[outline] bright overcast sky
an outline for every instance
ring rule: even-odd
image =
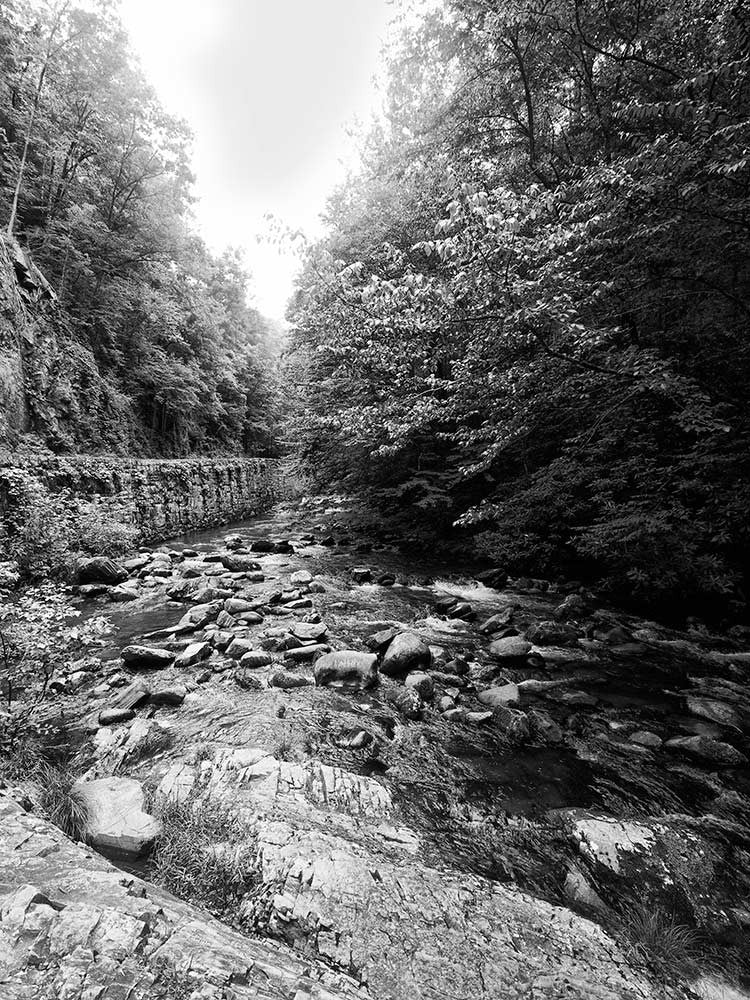
[[[275,247],[255,241],[266,230],[263,215],[269,212],[286,224],[314,236],[320,230],[319,215],[333,186],[346,173],[342,162],[353,161],[346,128],[355,118],[366,122],[381,101],[373,81],[392,9],[386,0],[121,0],[122,18],[147,75],[168,110],[186,119],[195,134],[193,166],[197,177],[197,221],[206,240],[217,251],[228,245],[243,247],[253,279],[256,306],[268,316],[282,319],[296,264],[294,258],[280,255]]]

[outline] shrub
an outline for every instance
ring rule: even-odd
[[[153,880],[181,898],[204,906],[217,916],[230,917],[254,882],[256,874],[255,859],[256,836],[244,820],[226,803],[213,799],[201,799],[191,796],[181,803],[169,801],[159,810],[162,831],[153,853]]]
[[[114,556],[133,550],[138,543],[139,533],[135,527],[122,523],[112,516],[100,500],[82,501],[67,489],[52,493],[44,483],[26,470],[9,466],[0,470],[0,545],[17,564],[23,576],[33,579],[68,575],[78,552]]]

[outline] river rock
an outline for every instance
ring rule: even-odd
[[[236,614],[237,621],[246,625],[255,625],[260,624],[264,621],[264,617],[256,611],[243,611]]]
[[[210,633],[208,637],[212,646],[220,652],[225,652],[235,637],[232,631],[219,629]]]
[[[387,587],[391,587],[395,585],[396,581],[396,576],[391,573],[385,573],[378,576],[376,580],[377,584],[381,586]]]
[[[465,721],[471,724],[480,725],[488,722],[494,718],[494,712],[490,710],[486,711],[467,711],[465,715]]]
[[[737,731],[742,731],[742,721],[737,711],[730,705],[722,701],[692,696],[686,698],[688,710],[693,714]]]
[[[734,766],[747,763],[747,757],[729,744],[701,735],[697,735],[689,737],[675,737],[667,740],[665,745],[669,750],[682,751],[713,763]]]
[[[133,709],[147,700],[150,696],[149,688],[139,681],[136,681],[129,684],[115,697],[107,704],[107,709],[111,711],[116,710],[126,710]]]
[[[140,856],[147,851],[161,832],[160,821],[144,811],[144,792],[139,782],[128,778],[110,776],[89,781],[77,781],[72,789],[87,807],[86,838],[97,848],[117,854],[128,856]]]
[[[474,621],[477,616],[475,610],[469,602],[463,601],[459,601],[448,610],[448,618],[467,621]]]
[[[607,912],[607,907],[601,898],[591,886],[579,869],[573,868],[568,871],[563,887],[563,894],[573,905],[578,906],[601,913]]]
[[[462,657],[455,657],[440,666],[440,671],[445,674],[460,676],[466,676],[470,673],[470,669],[468,661]]]
[[[402,632],[397,635],[388,646],[383,656],[380,668],[382,674],[392,677],[404,677],[407,673],[417,670],[427,670],[431,667],[432,655],[429,647],[417,634],[410,632]]]
[[[458,598],[452,595],[445,595],[436,600],[434,606],[437,613],[440,614],[447,615],[458,603]]]
[[[510,683],[504,685],[492,687],[478,692],[477,697],[480,702],[493,707],[517,707],[520,703],[520,693],[516,684]]]
[[[250,670],[242,667],[235,670],[231,677],[238,686],[246,690],[255,690],[257,691],[265,689],[263,683],[259,677]]]
[[[465,722],[467,719],[468,711],[463,708],[455,706],[447,709],[442,713],[442,717],[447,721],[454,722]]]
[[[96,557],[79,559],[76,564],[77,582],[82,583],[102,583],[110,585],[117,585],[128,578],[128,571],[106,556],[94,556]]]
[[[327,633],[327,626],[323,623],[297,622],[289,630],[291,635],[302,642],[307,642],[320,643],[325,637]]]
[[[273,546],[273,552],[277,554],[293,554],[295,550],[293,544],[288,540],[284,539],[275,542]]]
[[[110,600],[116,603],[125,603],[136,600],[140,596],[138,591],[134,585],[128,586],[120,585],[110,589],[108,595]]]
[[[374,739],[372,734],[362,729],[353,729],[348,731],[344,731],[338,734],[334,739],[335,745],[344,749],[363,749],[372,744]]]
[[[544,743],[551,744],[557,744],[563,741],[563,733],[561,728],[552,718],[549,713],[540,709],[532,709],[527,714],[528,721],[534,735],[537,739]]]
[[[662,746],[663,740],[655,733],[645,730],[640,730],[633,733],[629,737],[629,741],[637,745],[653,749],[657,749]]]
[[[495,567],[475,574],[474,579],[488,587],[494,589],[502,589],[506,587],[508,579],[508,574],[503,568]]]
[[[183,620],[193,625],[198,629],[202,628],[206,625],[216,620],[222,609],[221,602],[212,602],[207,604],[197,605],[189,609]]]
[[[491,634],[499,631],[507,627],[512,620],[514,611],[513,607],[507,607],[502,611],[497,613],[489,618],[479,627],[479,631],[483,634]]]
[[[261,567],[259,563],[249,555],[243,555],[235,553],[222,555],[221,563],[229,572],[236,573],[240,573],[256,571],[261,571]]]
[[[405,687],[414,690],[419,695],[422,700],[426,702],[431,700],[434,694],[434,686],[432,677],[428,674],[420,671],[410,672],[405,678],[404,683]]]
[[[121,654],[124,663],[132,670],[143,669],[159,669],[170,665],[175,658],[175,653],[162,648],[133,644],[122,649]]]
[[[105,584],[85,584],[77,587],[75,592],[84,599],[92,599],[109,593],[109,586]]]
[[[274,673],[269,680],[269,685],[273,687],[285,689],[292,689],[304,686],[309,686],[313,684],[313,680],[304,676],[286,671],[281,670]]]
[[[329,645],[320,643],[305,645],[287,650],[284,654],[284,659],[294,661],[313,660],[323,654],[329,653],[331,649]]]
[[[162,688],[152,693],[151,700],[155,705],[179,706],[184,700],[187,695],[187,689],[185,685],[181,684],[176,684],[171,686]]]
[[[99,713],[98,722],[100,726],[110,726],[124,723],[130,721],[135,717],[135,711],[131,708],[111,708],[109,709],[104,709]]]
[[[368,567],[354,567],[351,571],[351,576],[354,582],[360,584],[372,581],[372,570]]]
[[[576,644],[579,634],[577,630],[571,626],[561,622],[549,621],[541,621],[531,626],[526,633],[526,639],[534,645],[543,646],[566,646]]]
[[[228,647],[226,651],[229,657],[236,660],[240,660],[245,654],[255,650],[255,644],[254,640],[237,636],[233,640]]]
[[[421,719],[423,713],[424,707],[422,700],[415,690],[403,687],[391,687],[389,686],[384,694],[384,700],[395,708],[401,715],[410,720],[417,720]]]
[[[383,651],[392,641],[398,634],[398,628],[388,627],[390,628],[381,629],[365,639],[365,644],[372,650],[378,653]]]
[[[270,653],[259,650],[251,650],[243,654],[240,660],[240,666],[249,669],[257,669],[271,665],[273,662],[273,657]]]
[[[555,610],[553,614],[556,620],[567,621],[571,619],[576,619],[584,616],[588,613],[590,606],[588,601],[582,596],[578,594],[569,594]]]
[[[293,573],[290,577],[290,582],[296,586],[304,586],[309,584],[312,582],[313,578],[312,574],[304,569]]]
[[[328,653],[320,657],[315,663],[314,674],[316,685],[344,688],[350,690],[363,690],[371,688],[377,683],[378,675],[376,664],[377,654],[346,650]]]
[[[526,640],[520,636],[510,636],[508,637],[499,639],[492,642],[489,648],[489,653],[493,658],[502,662],[520,660],[525,660],[532,648],[531,644]]]
[[[174,666],[180,668],[186,668],[194,665],[209,657],[212,651],[211,645],[208,642],[203,641],[189,644],[175,659]]]
[[[239,598],[231,598],[224,601],[223,611],[231,616],[235,616],[241,613],[248,612],[253,612],[255,609],[255,604],[249,601]]]

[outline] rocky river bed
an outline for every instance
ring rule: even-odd
[[[72,670],[54,678],[46,722],[85,764],[79,785],[91,804],[88,844],[74,844],[34,813],[17,787],[0,796],[0,960],[7,996],[112,1000],[178,996],[162,974],[179,975],[180,997],[208,1000],[252,997],[579,998],[742,997],[748,973],[750,862],[750,654],[741,634],[717,637],[701,626],[682,632],[609,609],[578,588],[510,579],[348,531],[345,503],[286,505],[253,522],[178,539],[124,561],[122,570],[86,565],[75,598],[85,620],[105,615],[112,627]],[[150,852],[169,802],[227,803],[252,831],[255,882],[229,925],[151,885]],[[692,959],[681,971],[655,965],[646,936],[667,938],[675,929],[689,931]]]

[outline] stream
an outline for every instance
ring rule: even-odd
[[[404,719],[386,695],[393,682],[363,692],[311,686],[287,689],[268,686],[269,673],[281,665],[283,653],[274,654],[275,665],[259,675],[257,689],[243,690],[233,681],[233,662],[215,651],[206,663],[138,674],[150,686],[184,684],[189,694],[180,706],[148,706],[140,712],[168,736],[165,743],[123,758],[118,768],[153,788],[175,762],[194,761],[218,749],[259,747],[285,761],[316,761],[376,780],[387,788],[397,810],[395,822],[419,835],[422,859],[430,865],[512,882],[559,903],[566,870],[578,853],[560,826],[572,817],[605,814],[612,817],[681,816],[693,822],[735,796],[745,810],[750,781],[746,764],[727,766],[666,750],[662,742],[674,737],[701,736],[747,753],[746,734],[690,711],[685,692],[695,674],[717,673],[738,680],[731,663],[717,669],[712,650],[727,648],[721,637],[688,635],[608,609],[600,609],[578,626],[581,638],[575,657],[542,647],[528,661],[494,665],[481,623],[512,606],[512,631],[522,634],[535,623],[549,621],[566,594],[525,581],[497,591],[474,580],[477,567],[353,535],[348,529],[345,504],[333,508],[311,502],[303,508],[285,504],[253,520],[180,537],[153,548],[169,554],[176,580],[186,559],[192,564],[225,551],[228,536],[240,553],[267,539],[290,541],[292,552],[251,553],[261,566],[264,581],[247,586],[215,561],[205,561],[206,583],[221,579],[246,595],[290,590],[290,575],[304,569],[313,577],[312,606],[290,611],[278,604],[264,610],[264,619],[245,633],[267,649],[269,632],[280,636],[292,623],[320,617],[332,649],[365,650],[368,637],[387,627],[415,631],[430,644],[438,668],[453,657],[466,657],[471,673],[453,685],[442,673],[420,719]],[[79,601],[83,620],[104,614],[113,626],[96,651],[113,692],[129,678],[121,672],[120,650],[131,643],[152,643],[177,652],[205,636],[201,631],[185,636],[173,632],[191,603],[169,600],[164,591],[170,580],[151,577],[147,568],[137,577],[138,599],[115,605],[104,596]],[[523,694],[521,708],[478,723],[443,716],[436,703],[447,694],[468,711],[483,710],[476,693],[489,684],[516,683],[526,680],[557,681],[560,686]],[[472,621],[449,619],[435,607],[446,596],[471,603]],[[369,568],[373,580],[392,573],[394,585],[355,582],[354,568]],[[108,705],[100,686],[86,704],[87,712]],[[722,906],[730,896],[731,871],[716,887]],[[628,632],[614,641],[595,636],[616,626]],[[350,748],[350,737],[364,731],[368,745]],[[629,737],[646,731],[654,743],[647,747]],[[293,671],[310,677],[313,667],[301,663]],[[127,869],[147,875],[148,862]]]

